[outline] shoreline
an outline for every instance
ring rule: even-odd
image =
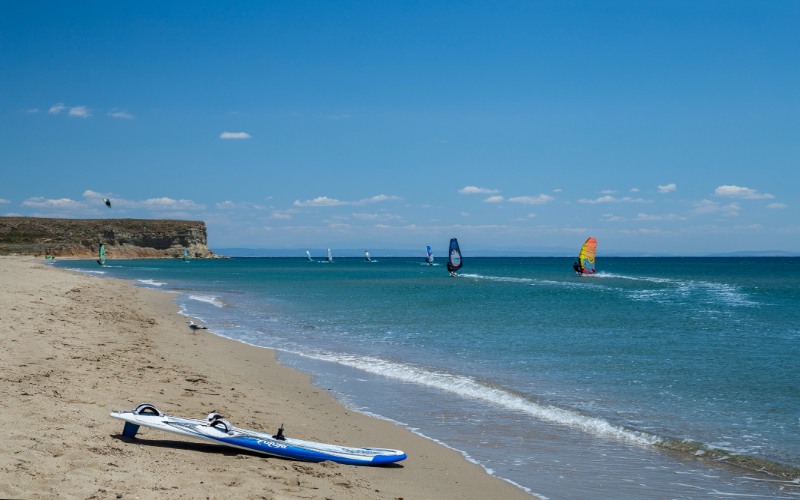
[[[206,332],[191,331],[168,293],[136,287],[125,281],[96,277],[51,267],[32,257],[1,257],[0,262],[0,318],[8,327],[0,335],[6,348],[0,355],[5,371],[0,389],[4,403],[0,415],[7,424],[7,440],[0,454],[0,497],[153,497],[187,498],[223,496],[281,498],[532,498],[530,494],[467,460],[461,453],[386,420],[361,414],[342,405],[323,389],[313,385],[309,376],[279,364],[273,350],[252,346]],[[143,402],[152,403],[165,413],[197,419],[219,411],[234,425],[271,433],[284,423],[287,435],[301,439],[355,446],[371,446],[402,449],[409,458],[393,467],[364,467],[291,461],[194,441],[143,427],[136,439],[121,438],[121,422],[107,416],[111,410],[128,410]]]

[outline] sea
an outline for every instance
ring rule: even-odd
[[[372,263],[360,258],[337,258],[331,263],[295,258],[236,258],[212,260],[111,260],[102,269],[93,261],[60,261],[56,265],[93,275],[131,280],[140,286],[171,292],[184,315],[206,324],[213,334],[276,350],[281,363],[310,374],[314,383],[354,410],[388,420],[457,451],[494,475],[543,498],[685,499],[732,498],[800,498],[800,258],[597,258],[597,275],[576,276],[570,258],[466,258],[458,277],[450,277],[441,259],[430,266],[421,258],[375,257]],[[402,443],[352,443],[389,447],[402,448]]]

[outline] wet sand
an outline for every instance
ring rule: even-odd
[[[309,377],[279,364],[271,351],[190,329],[168,293],[139,288],[123,281],[88,276],[47,266],[41,260],[25,257],[0,257],[0,367],[0,412],[4,441],[0,449],[0,498],[218,498],[445,499],[532,498],[526,491],[492,476],[454,451],[391,423],[354,412],[334,400],[326,391],[311,384]],[[163,412],[189,418],[201,418],[218,411],[236,426],[272,433],[283,423],[289,437],[354,446],[370,446],[403,449],[409,458],[392,467],[366,467],[291,461],[196,441],[143,427],[133,440],[121,436],[122,422],[108,416],[111,410],[129,410],[143,402],[153,403]]]

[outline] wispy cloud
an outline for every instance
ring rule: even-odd
[[[235,202],[228,200],[214,204],[215,207],[221,210],[262,210],[268,208],[259,204],[250,202]]]
[[[657,188],[659,193],[667,193],[675,191],[677,189],[677,185],[674,183],[668,183],[670,184],[663,185],[659,185]]]
[[[67,209],[71,210],[84,208],[84,204],[78,201],[73,200],[69,198],[49,199],[42,197],[33,197],[27,199],[22,202],[22,206],[31,208],[58,209],[62,210]]]
[[[554,197],[546,194],[540,194],[536,196],[523,196],[507,198],[509,202],[530,205],[540,205],[548,203],[556,199]]]
[[[109,111],[108,116],[119,119],[126,119],[130,120],[135,118],[133,115],[125,111],[119,110],[114,109],[114,110]]]
[[[219,138],[225,140],[234,139],[249,139],[253,136],[245,132],[231,132],[225,131],[220,134]]]
[[[772,209],[784,209],[788,208],[788,205],[784,203],[779,203],[775,202],[777,203],[771,203],[767,205],[767,208]]]
[[[687,219],[682,216],[675,214],[670,213],[668,214],[653,214],[639,213],[635,218],[636,221],[679,221]]]
[[[646,201],[644,199],[638,198],[625,197],[619,198],[609,195],[605,195],[594,199],[579,199],[578,202],[581,203],[593,204],[612,203],[643,203]]]
[[[91,116],[91,112],[88,107],[84,105],[68,107],[63,103],[58,103],[53,105],[49,108],[48,113],[52,115],[56,115],[60,114],[63,110],[68,110],[67,115],[72,117],[87,118]]]
[[[2,198],[0,198],[0,205],[10,204],[11,202],[12,201]]]
[[[182,199],[177,200],[169,197],[162,197],[158,198],[151,198],[143,201],[142,205],[146,208],[153,210],[190,210],[203,208],[202,206],[197,204],[192,200]]]
[[[326,196],[322,196],[309,200],[302,201],[298,200],[294,201],[293,205],[300,207],[322,207],[345,206],[353,206],[397,200],[402,200],[402,197],[391,195],[380,194],[375,196],[355,201],[348,201],[340,200]]]
[[[310,200],[305,201],[295,200],[293,204],[294,206],[305,207],[327,207],[347,205],[350,203],[343,201],[325,196],[320,196]]]
[[[741,208],[738,204],[734,203],[723,205],[711,200],[704,199],[697,202],[695,202],[692,213],[696,215],[719,214],[725,216],[738,216]]]
[[[723,197],[745,199],[770,199],[774,198],[774,195],[767,193],[760,193],[755,189],[731,185],[723,185],[716,188],[714,192],[715,196]]]
[[[491,196],[485,199],[484,202],[491,203],[501,203],[506,200],[503,196],[497,195],[495,196]]]
[[[85,106],[74,106],[69,109],[68,116],[75,117],[83,118],[87,118],[91,116],[90,110]]]
[[[466,186],[458,191],[461,194],[494,194],[500,192],[498,189],[486,188],[474,186]]]

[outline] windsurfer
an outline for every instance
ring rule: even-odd
[[[582,272],[581,267],[578,261],[575,261],[573,265],[573,270],[574,268],[575,272],[581,274]]]
[[[453,267],[449,261],[446,265],[449,272],[451,276],[457,276],[457,272],[456,271]]]

